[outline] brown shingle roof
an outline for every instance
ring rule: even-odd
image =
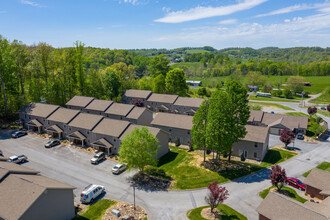
[[[152,92],[148,90],[139,90],[129,89],[128,91],[127,89],[124,95],[127,97],[136,98],[145,99],[149,97],[149,96]]]
[[[157,136],[159,132],[163,131],[162,130],[158,128],[154,127],[144,126],[139,125],[131,124],[125,131],[121,136],[120,138],[121,140],[127,135],[134,129],[137,128],[141,129],[142,127],[146,127],[150,133],[154,135],[155,136]]]
[[[69,126],[86,129],[88,130],[92,130],[97,123],[103,118],[103,116],[94,114],[83,113],[79,113],[68,125]]]
[[[315,168],[311,170],[304,182],[307,185],[311,186],[320,190],[322,190],[321,193],[322,195],[322,191],[330,191],[330,172],[329,172]]]
[[[199,108],[202,103],[204,100],[205,99],[197,98],[182,97],[178,97],[174,104],[174,106],[181,106],[194,107]]]
[[[131,119],[137,119],[146,111],[151,111],[146,108],[142,107],[135,107],[126,117],[126,118]]]
[[[268,136],[268,132],[269,128],[268,127],[254,126],[250,125],[246,125],[245,127],[247,132],[246,136],[241,140],[243,140],[255,142],[261,143],[265,143],[266,140]]]
[[[308,201],[304,203],[305,206],[310,208],[316,211],[325,215],[330,219],[330,196],[328,197],[321,202],[319,203],[312,202]]]
[[[8,174],[35,174],[39,173],[39,172],[25,167],[14,163],[10,163],[6,161],[0,161],[0,183],[4,177],[5,178]]]
[[[34,119],[32,120],[30,120],[27,124],[27,125],[39,127],[42,127],[42,124],[38,121],[40,120]]]
[[[94,98],[92,97],[79,96],[75,96],[65,104],[68,106],[75,106],[85,108],[90,102],[94,100]]]
[[[105,113],[108,114],[123,116],[127,116],[130,112],[135,106],[130,104],[117,103],[113,103],[107,110]]]
[[[88,110],[92,110],[104,112],[113,102],[114,101],[109,100],[99,100],[95,99],[84,109]]]
[[[265,112],[264,113],[262,120],[262,123],[266,125],[269,125],[276,121],[277,121],[282,118],[283,118],[281,124],[288,128],[292,130],[295,128],[302,128],[306,129],[307,127],[308,121],[308,117],[301,116],[297,116],[278,114],[273,114]]]
[[[155,102],[168,103],[173,104],[176,100],[179,97],[176,95],[161,94],[157,94],[153,93],[148,99],[147,101],[151,102]]]
[[[59,109],[55,111],[52,115],[47,118],[47,120],[63,123],[68,123],[81,111],[77,110],[63,108],[59,108]]]
[[[303,204],[288,197],[274,192],[270,192],[267,196],[257,208],[257,212],[262,215],[269,219],[276,220],[300,219],[304,219],[323,220],[328,220],[329,217],[308,207]]]
[[[115,137],[120,137],[120,136],[130,124],[128,121],[117,120],[108,118],[104,118],[92,131],[94,133],[96,133],[110,136]]]
[[[42,117],[46,118],[47,117],[57,109],[60,107],[57,105],[45,104],[41,103],[37,103],[31,102],[21,109],[19,112],[23,112],[29,115],[34,116]]]
[[[178,114],[162,113],[157,113],[154,119],[151,123],[153,125],[165,126],[166,127],[183,129],[187,130],[191,130],[193,125],[192,120],[193,120],[193,116],[183,115]]]
[[[250,115],[249,122],[261,122],[263,117],[264,112],[263,111],[255,110],[250,110]]]

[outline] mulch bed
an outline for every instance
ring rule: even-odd
[[[171,185],[171,181],[155,177],[149,175],[141,172],[137,172],[132,178],[132,182],[140,186],[152,189],[159,190],[165,190],[169,189],[170,185]]]

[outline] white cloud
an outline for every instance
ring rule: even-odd
[[[151,39],[157,42],[171,42],[175,40],[178,43],[194,46],[209,45],[219,48],[230,47],[235,46],[244,47],[248,46],[257,48],[261,47],[270,46],[291,47],[296,46],[320,46],[327,47],[330,43],[330,34],[329,30],[330,26],[330,13],[319,13],[314,15],[305,17],[296,17],[292,19],[286,19],[284,23],[279,23],[264,25],[257,23],[243,23],[233,26],[228,26],[224,28],[218,25],[216,26],[206,26],[197,28],[194,30],[185,30],[173,35],[162,36],[161,38],[157,38]]]
[[[131,3],[132,5],[136,5],[138,2],[138,0],[124,0],[125,3]]]
[[[203,7],[199,6],[194,8],[192,8],[186,11],[181,11],[169,12],[162,18],[156,19],[155,22],[172,23],[180,23],[195,20],[212,17],[227,15],[232,14],[236,12],[247,10],[257,6],[269,0],[242,0],[237,3],[237,4],[225,6],[215,7]]]
[[[236,24],[237,22],[237,20],[235,19],[226,19],[228,20],[223,20],[217,23],[220,24],[225,25]]]
[[[39,8],[43,7],[47,7],[42,5],[41,5],[35,2],[27,0],[21,0],[21,3],[27,5],[29,5],[35,7],[41,7]]]
[[[276,10],[273,11],[268,13],[262,14],[260,14],[254,17],[261,17],[275,15],[289,13],[296,11],[299,11],[313,9],[318,9],[329,6],[330,4],[330,3],[326,2],[322,4],[299,4],[295,5],[280,9]]]

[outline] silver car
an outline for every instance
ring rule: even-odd
[[[125,164],[119,164],[115,165],[112,169],[112,173],[114,174],[118,174],[126,170],[127,165]]]

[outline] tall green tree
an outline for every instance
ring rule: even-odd
[[[148,72],[153,75],[157,76],[160,74],[161,74],[165,77],[167,73],[170,69],[169,62],[167,58],[163,55],[159,55],[161,56],[156,56],[152,58],[149,62],[149,70]]]
[[[183,70],[178,68],[176,68],[174,69],[169,71],[166,75],[165,81],[166,87],[166,92],[169,94],[176,94],[182,96],[186,96],[189,88],[187,82],[186,84],[186,80],[185,75]]]
[[[105,91],[107,95],[110,99],[116,98],[119,94],[119,90],[121,86],[121,84],[119,78],[115,72],[111,69],[109,69],[105,74],[104,79]]]
[[[220,90],[216,90],[211,96],[209,100],[209,105],[207,117],[207,121],[206,134],[207,132],[206,141],[207,145],[209,149],[213,149],[218,154],[226,154],[230,152],[231,147],[229,139],[228,139],[231,122],[229,121],[233,118],[229,116],[233,113],[231,113],[231,101],[228,94]]]
[[[158,144],[158,140],[155,136],[150,133],[146,127],[142,127],[141,129],[137,128],[133,129],[130,134],[126,135],[122,141],[121,146],[119,150],[120,160],[122,162],[127,163],[129,168],[136,168],[143,172],[145,167],[148,165],[157,165],[157,151],[159,146]]]
[[[166,89],[165,91],[165,79],[164,75],[160,74],[158,76],[153,79],[153,84],[152,91],[155,93],[165,93]]]
[[[84,53],[84,45],[82,42],[78,41],[76,41],[74,45],[75,45],[75,55],[76,61],[75,59],[76,68],[75,68],[78,81],[78,87],[81,95],[84,95],[85,93],[84,89],[85,85],[86,78],[85,74],[84,65],[85,60]]]
[[[207,117],[208,113],[209,103],[206,99],[205,101],[203,101],[200,107],[196,112],[193,118],[193,125],[192,130],[191,132],[194,146],[198,149],[202,149],[204,152],[204,162],[205,162],[207,146],[206,141],[207,132],[206,134],[207,126]]]
[[[292,76],[288,78],[287,83],[288,87],[296,94],[297,93],[301,93],[303,90],[304,85],[304,81],[305,81],[303,77],[299,76]]]
[[[231,110],[229,115],[227,116],[230,124],[227,131],[228,135],[227,140],[229,145],[231,146],[227,148],[230,148],[228,160],[230,161],[231,157],[231,149],[233,144],[243,138],[244,138],[247,132],[245,127],[247,123],[250,116],[250,112],[248,104],[248,92],[246,88],[237,81],[230,81],[226,86],[226,90],[229,96],[231,102],[230,107]]]

